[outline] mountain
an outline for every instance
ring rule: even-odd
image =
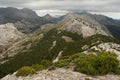
[[[49,20],[53,19],[55,17],[50,16],[52,15],[47,14],[46,15],[41,18],[43,18]]]
[[[113,19],[102,15],[93,15],[94,18],[102,24],[105,25],[115,38],[120,39],[119,34],[120,36],[120,21],[118,20]]]
[[[58,22],[57,26],[59,26],[61,30],[65,30],[75,33],[79,33],[77,34],[84,36],[82,37],[87,37],[92,35],[99,34],[105,35],[112,36],[110,32],[109,31],[106,26],[103,25],[98,22],[93,18],[90,16],[86,14],[79,14],[81,15],[73,13],[70,13],[66,15],[63,19],[64,20],[62,20],[59,22]]]
[[[19,9],[11,7],[6,7],[8,8],[0,8],[0,24],[13,23],[16,25],[14,26],[18,28],[17,29],[24,33],[30,33],[34,31],[42,25],[48,23],[52,23],[57,21],[53,20],[53,18],[51,19],[43,18],[38,16],[33,10],[25,8],[21,9]]]
[[[27,20],[28,18],[28,20],[33,19],[39,18],[34,11],[31,10],[26,8],[22,9],[12,8],[13,7],[9,7],[5,8],[0,8],[0,16],[2,20],[0,20],[1,25],[3,23],[14,22],[19,21],[23,19]]]
[[[118,39],[120,39],[119,34],[120,36],[120,20],[113,19],[109,17],[102,15],[95,14],[91,14],[87,12],[83,12],[79,13],[75,13],[81,15],[86,15],[92,18],[100,24],[105,26],[109,31],[112,35],[114,37]]]
[[[59,18],[54,17],[49,14],[47,14],[41,18],[47,23],[54,23],[60,20],[59,19]]]
[[[79,72],[84,73],[90,75],[103,75],[111,73],[118,74],[119,74],[119,66],[118,68],[120,57],[120,41],[114,37],[108,27],[99,20],[94,15],[86,13],[77,14],[75,13],[70,13],[58,19],[60,20],[51,24],[48,22],[44,25],[38,25],[41,27],[36,28],[34,32],[29,34],[21,39],[15,41],[10,45],[3,51],[0,52],[0,78],[6,76],[3,80],[8,80],[12,79],[11,76],[13,76],[13,80],[21,78],[22,79],[26,79],[26,77],[16,77],[19,72],[23,75],[25,70],[25,76],[30,70],[30,74],[34,73],[38,70],[38,74],[33,75],[32,78],[35,79],[34,76],[41,75],[39,72],[39,70],[44,70],[40,72],[46,72],[44,76],[46,77],[47,72],[49,75],[49,70],[51,71],[50,76],[53,68],[53,72],[57,74],[56,71],[59,70],[58,67],[63,68],[63,72],[67,70],[73,70],[69,72],[72,74],[76,74],[81,75],[78,73]],[[47,15],[43,17],[47,22],[47,19],[51,19],[51,15]],[[14,26],[18,25],[18,23],[22,26],[20,21],[16,23],[10,23]],[[21,33],[21,32],[17,30],[15,34]],[[30,79],[31,77],[27,75],[27,78]],[[53,65],[56,69],[55,71],[53,67],[52,67]],[[25,19],[24,23],[25,21],[27,25],[28,24]],[[119,21],[117,21],[117,24],[119,24]],[[13,75],[7,75],[11,73]],[[37,79],[41,79],[41,76],[40,77]],[[76,70],[77,72],[72,71]],[[58,72],[58,75],[63,76],[59,74]],[[19,71],[23,71],[23,73],[21,72]],[[7,35],[9,34],[11,36],[8,32]]]

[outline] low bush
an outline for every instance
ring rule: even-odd
[[[20,76],[26,76],[30,75],[35,74],[35,70],[32,68],[28,66],[23,66],[25,67],[20,68],[17,73],[16,75],[17,77]]]
[[[37,71],[45,69],[45,66],[37,64],[30,66],[34,69],[36,70],[34,71]]]
[[[43,60],[39,63],[42,65],[46,67],[47,68],[52,65],[52,62],[48,60]]]
[[[59,61],[54,63],[55,68],[56,67],[60,67],[58,68],[62,67],[67,66],[69,65],[69,61],[67,60],[59,60]]]

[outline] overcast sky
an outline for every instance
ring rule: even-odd
[[[65,14],[69,12],[74,12],[87,11],[93,13],[99,14],[103,14],[109,16],[113,18],[120,19],[120,0],[0,0],[0,7],[11,7],[24,8],[28,8],[32,9],[37,12],[37,14],[41,16],[47,14],[45,13],[50,13],[52,15],[61,15]]]

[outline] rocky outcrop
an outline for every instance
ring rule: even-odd
[[[14,25],[13,23],[6,23],[8,24],[4,24],[0,25],[0,44],[1,46],[5,46],[12,42],[14,42],[14,41],[23,37],[23,34],[17,30],[17,29]]]
[[[62,68],[50,71],[46,70],[40,71],[36,74],[32,76],[22,77],[17,77],[15,76],[16,72],[15,73],[11,75],[7,75],[7,76],[1,79],[2,80],[120,80],[120,76],[119,75],[107,74],[109,75],[99,76],[89,76],[78,72],[74,72],[70,70],[64,69],[60,69]]]
[[[97,51],[102,51],[103,50],[112,52],[117,53],[115,54],[119,57],[117,57],[119,61],[120,59],[120,45],[115,43],[107,42],[109,43],[102,43],[96,46],[91,47],[90,49],[99,50]]]
[[[17,29],[14,25],[13,23],[8,23],[6,24],[1,24],[0,27],[0,61],[1,63],[1,59],[5,57],[3,57],[4,54],[2,53],[6,52],[7,48],[10,46],[12,45],[10,44],[13,44],[17,41],[23,38],[25,35],[17,30]],[[5,55],[9,56],[6,54],[5,54]]]

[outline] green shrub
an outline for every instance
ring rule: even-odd
[[[95,55],[90,54],[88,55],[81,55],[83,56],[79,55],[81,56],[77,59],[75,59],[75,63],[77,64],[77,71],[80,72],[91,75],[102,75],[110,73],[116,73],[116,75],[119,71],[120,73],[119,68],[119,61],[117,59],[116,55],[114,53],[106,52],[100,52],[97,56]]]
[[[50,66],[51,64],[52,66],[52,62],[48,60],[43,60],[39,63],[42,65],[46,67],[46,68]]]
[[[96,58],[96,56],[91,54],[88,55],[84,54],[80,54],[80,56],[76,59],[75,60],[75,64],[77,64],[77,71],[83,73],[87,74],[91,74],[95,73],[95,70],[93,66],[94,63],[93,62]]]
[[[95,62],[94,68],[95,67],[99,75],[100,74],[106,74],[110,72],[116,73],[117,70],[118,72],[119,61],[117,59],[116,55],[112,53],[108,52],[102,52],[98,54],[97,59]]]
[[[20,68],[17,73],[16,76],[26,76],[30,75],[35,74],[35,70],[32,68],[28,66],[23,66],[25,67]]]
[[[86,80],[90,80],[92,79],[86,78],[84,79]]]
[[[57,67],[63,67],[69,65],[69,64],[68,60],[59,60],[59,61],[54,63],[54,66]]]
[[[30,66],[34,69],[36,70],[34,71],[37,71],[45,69],[46,68],[42,65],[37,64]]]

